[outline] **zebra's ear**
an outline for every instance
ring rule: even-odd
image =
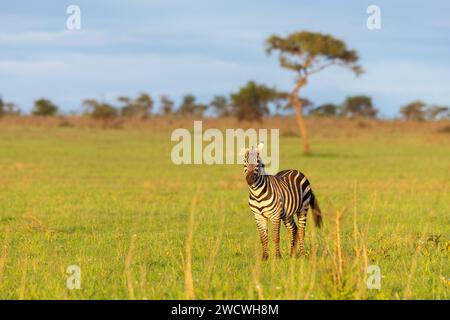
[[[249,149],[243,148],[242,148],[240,152],[241,157],[242,156],[246,156],[245,155],[248,150]]]

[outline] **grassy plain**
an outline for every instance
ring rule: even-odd
[[[137,124],[124,124],[118,128],[105,128],[63,120],[41,121],[28,120],[12,121],[2,119],[0,123],[0,298],[9,299],[266,299],[449,299],[450,293],[450,134],[443,130],[449,123],[370,122],[320,119],[308,121],[313,153],[307,156],[302,154],[294,120],[267,120],[261,127],[282,127],[280,142],[280,169],[293,168],[303,171],[310,179],[324,214],[324,229],[315,230],[309,216],[306,239],[308,253],[305,259],[288,259],[288,234],[283,226],[281,244],[283,259],[260,262],[260,245],[255,225],[247,204],[247,189],[240,165],[173,165],[170,159],[171,148],[170,133],[173,128],[180,126],[192,129],[193,121],[159,119]],[[368,265],[379,265],[382,277],[380,290],[368,290],[366,285]],[[68,265],[78,265],[81,269],[81,290],[69,290],[66,286]],[[210,120],[206,126],[230,128],[242,125],[229,120]]]

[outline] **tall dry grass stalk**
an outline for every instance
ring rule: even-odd
[[[298,270],[299,278],[299,286],[297,290],[297,297],[301,297],[305,287],[305,262],[306,256],[304,256],[299,258],[299,268],[298,266],[299,272]]]
[[[2,285],[4,270],[5,266],[8,256],[8,250],[10,231],[10,227],[6,228],[4,235],[4,240],[3,244],[1,248],[0,263],[0,286]]]
[[[221,213],[221,221],[219,229],[217,233],[218,237],[215,242],[210,253],[210,257],[208,263],[206,277],[205,287],[205,291],[208,295],[210,300],[214,298],[210,295],[209,297],[209,292],[210,286],[212,279],[215,265],[215,261],[221,244],[224,230],[225,220],[226,215],[224,214],[223,213],[223,208],[222,206]]]
[[[19,300],[24,300],[25,297],[26,281],[27,266],[26,261],[23,266],[23,268],[21,278],[21,282],[19,290]]]
[[[25,249],[24,251],[25,253],[23,262],[21,263],[22,271],[21,280],[19,289],[18,298],[19,300],[23,300],[25,299],[26,283],[26,279],[28,264],[29,246],[27,245],[25,245]]]
[[[341,237],[341,219],[343,212],[343,211],[338,210],[335,214],[335,226],[336,230],[335,235],[335,239],[337,267],[337,282],[338,286],[342,286],[343,276],[343,260],[342,256]]]
[[[295,274],[296,262],[295,255],[291,257],[290,256],[289,269],[289,276],[288,276],[290,287],[289,295],[293,300],[295,297],[295,286],[293,285],[295,282]]]
[[[353,230],[354,244],[354,248],[355,254],[358,258],[359,254],[358,241],[358,235],[357,216],[357,181],[355,181],[354,184],[354,192],[353,197],[354,195],[353,204]]]
[[[260,300],[264,300],[263,286],[260,280],[261,266],[262,259],[255,259],[255,263],[253,267],[252,273],[253,279],[253,286],[251,281],[250,283],[249,292],[250,299],[254,299],[254,294],[255,288],[257,293],[257,298]],[[259,241],[255,241],[255,257],[258,257],[260,248]]]
[[[198,196],[201,188],[197,185],[197,189],[192,199],[191,205],[189,213],[188,227],[187,231],[188,231],[186,242],[186,249],[185,256],[186,254],[185,263],[185,281],[186,299],[195,299],[195,294],[192,273],[192,246],[194,223],[194,216],[197,204]]]
[[[372,212],[370,212],[368,222],[362,227],[358,226],[358,207],[357,203],[358,197],[357,191],[358,187],[356,180],[353,186],[353,198],[352,205],[351,220],[346,225],[345,218],[348,211],[347,207],[340,209],[332,209],[332,222],[327,229],[320,231],[320,235],[324,238],[324,248],[327,255],[317,255],[316,242],[316,230],[312,229],[311,238],[310,275],[310,284],[304,298],[309,298],[310,292],[315,283],[314,277],[319,274],[322,280],[321,284],[327,283],[322,274],[329,274],[333,277],[329,284],[332,289],[331,297],[335,299],[366,299],[368,293],[366,284],[367,276],[368,261],[366,236],[371,217],[375,208],[376,195],[373,198]],[[312,268],[317,271],[312,272]],[[345,249],[348,245],[349,250]]]
[[[311,237],[310,269],[309,267],[310,276],[309,274],[310,280],[308,286],[308,288],[303,298],[307,301],[311,296],[311,294],[315,285],[317,269],[318,267],[318,262],[317,264],[318,256],[317,258],[318,252],[317,228],[312,228]]]
[[[355,299],[363,299],[365,296],[365,273],[367,269],[367,257],[365,249],[365,236],[362,236],[358,226],[357,209],[357,189],[358,187],[356,179],[354,182],[353,203],[353,213],[352,217],[353,223],[353,246],[354,256],[351,268],[351,282],[355,283],[356,290],[355,291]]]
[[[130,241],[130,243],[128,253],[125,262],[125,272],[127,284],[127,289],[129,294],[129,298],[132,300],[136,300],[133,284],[133,279],[131,267],[132,260],[134,255],[135,247],[135,243],[137,238],[137,234],[132,234]]]
[[[411,297],[411,293],[412,281],[414,277],[417,267],[417,263],[418,257],[422,249],[423,245],[426,241],[426,236],[428,229],[428,224],[425,224],[421,235],[417,245],[415,249],[415,251],[411,261],[411,265],[405,289],[403,298],[404,300],[412,298]]]
[[[147,300],[146,287],[146,281],[147,270],[145,262],[140,265],[140,285],[141,295],[143,300]]]

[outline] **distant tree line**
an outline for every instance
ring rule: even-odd
[[[21,114],[21,112],[18,106],[11,102],[4,102],[3,98],[0,95],[0,116],[7,115],[13,116],[17,116]]]
[[[237,91],[228,95],[215,95],[209,103],[199,103],[193,94],[186,94],[181,100],[180,104],[176,106],[174,101],[167,95],[160,95],[159,100],[159,110],[155,112],[155,102],[149,94],[141,93],[135,98],[123,96],[117,97],[117,105],[94,99],[87,99],[82,102],[84,109],[82,114],[97,119],[112,119],[120,117],[129,118],[146,119],[156,114],[166,116],[202,118],[206,116],[221,117],[235,117],[241,121],[262,121],[264,117],[275,115],[290,115],[294,111],[294,106],[287,93],[254,81],[249,81]],[[371,97],[364,95],[347,97],[341,104],[327,103],[315,106],[313,102],[306,98],[301,98],[302,107],[307,115],[315,117],[335,117],[376,119],[379,111],[373,104]],[[430,105],[418,100],[402,106],[400,110],[400,116],[404,119],[422,121],[429,120],[450,119],[450,108],[442,105]],[[35,101],[30,114],[37,116],[57,116],[61,110],[49,99],[42,98]],[[5,102],[0,96],[0,116],[19,116],[23,114],[17,105],[11,102]]]
[[[155,110],[155,102],[149,94],[141,93],[135,98],[121,96],[117,98],[117,104],[110,103],[93,99],[87,99],[82,102],[84,108],[82,114],[97,119],[129,118],[146,119],[154,115],[181,117],[195,117],[200,118],[208,116],[219,117],[235,117],[241,121],[262,121],[264,117],[275,115],[289,115],[293,113],[294,107],[287,92],[279,91],[274,87],[270,87],[264,84],[259,84],[254,81],[248,81],[245,85],[229,95],[215,95],[209,103],[199,103],[194,95],[190,94],[183,96],[178,106],[168,95],[160,95],[159,100],[159,110]],[[313,102],[306,98],[300,98],[305,114],[315,117],[335,117],[376,119],[379,111],[374,105],[371,97],[364,95],[348,96],[341,104],[327,103],[315,106]],[[400,115],[403,119],[421,121],[429,120],[450,119],[450,108],[442,105],[431,105],[416,99],[400,108]],[[57,116],[61,110],[49,99],[42,98],[35,101],[31,112],[32,116]],[[19,116],[23,114],[17,105],[11,102],[5,102],[0,96],[0,116]]]
[[[421,121],[426,120],[436,120],[445,118],[450,119],[450,109],[448,106],[438,105],[430,105],[423,102],[419,100],[416,100],[405,105],[400,108],[400,113],[404,119]]]

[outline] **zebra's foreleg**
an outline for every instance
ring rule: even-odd
[[[268,258],[268,236],[267,219],[261,215],[256,215],[255,213],[255,220],[259,233],[262,246],[262,260],[267,260]]]
[[[291,243],[290,244],[290,256],[292,257],[296,254],[297,242],[297,226],[295,222],[293,215],[292,217],[284,220],[285,225],[288,230],[290,234]]]
[[[305,234],[306,222],[307,212],[306,210],[302,210],[298,215],[298,241],[297,239],[299,246],[299,255],[304,257],[305,253],[304,242]]]
[[[275,253],[275,257],[279,258],[281,257],[280,250],[280,229],[281,221],[280,217],[279,217],[272,219],[272,226],[273,240]]]

